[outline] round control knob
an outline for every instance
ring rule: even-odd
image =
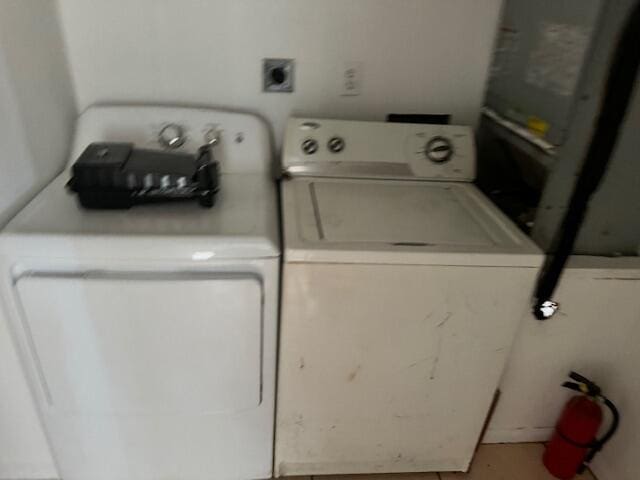
[[[183,145],[186,140],[185,133],[183,127],[177,124],[172,123],[166,125],[160,130],[159,135],[159,141],[163,146],[167,148],[174,149],[178,148]]]
[[[454,151],[452,143],[447,137],[437,136],[429,140],[426,145],[425,153],[428,159],[435,163],[443,163],[449,161],[453,155]]]
[[[302,149],[305,154],[310,155],[315,154],[318,150],[318,142],[314,139],[306,139],[302,144]]]
[[[328,149],[333,153],[339,153],[343,151],[345,147],[345,142],[343,138],[339,137],[334,137],[329,140],[328,145]]]
[[[210,127],[204,134],[204,139],[205,143],[211,146],[213,146],[217,145],[220,141],[221,134],[219,129],[215,127]]]

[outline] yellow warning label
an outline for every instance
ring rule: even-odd
[[[527,119],[527,127],[529,131],[536,135],[543,138],[549,129],[549,124],[545,121],[538,117],[532,116]]]

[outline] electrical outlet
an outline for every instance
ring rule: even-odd
[[[271,59],[263,59],[263,92],[275,92],[290,93],[294,91],[294,59]]]
[[[341,96],[356,96],[361,94],[363,79],[363,62],[346,62],[344,66],[342,78],[342,83]]]

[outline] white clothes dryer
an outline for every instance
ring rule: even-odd
[[[273,432],[280,249],[276,187],[271,177],[271,148],[267,126],[255,116],[205,109],[140,106],[95,106],[85,111],[78,120],[71,156],[71,163],[91,142],[131,142],[137,147],[159,149],[168,143],[158,135],[179,135],[180,152],[195,152],[213,133],[221,135],[214,152],[221,165],[220,189],[215,206],[209,210],[192,203],[145,205],[126,210],[104,211],[84,210],[65,187],[70,172],[63,172],[17,215],[0,234],[0,284],[6,312],[61,478],[68,480],[252,479],[272,476]]]

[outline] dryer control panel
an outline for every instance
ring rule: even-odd
[[[473,130],[465,126],[410,124],[293,118],[289,120],[286,132],[282,164],[284,174],[295,176],[323,176],[349,178],[376,178],[457,181],[471,182],[475,179],[476,163]]]
[[[69,168],[91,143],[131,143],[135,148],[182,154],[196,154],[203,145],[216,145],[215,156],[220,165],[220,173],[263,173],[271,176],[273,170],[270,141],[268,127],[260,118],[253,115],[203,108],[194,108],[163,106],[98,105],[87,108],[78,119],[76,133],[69,163]]]

